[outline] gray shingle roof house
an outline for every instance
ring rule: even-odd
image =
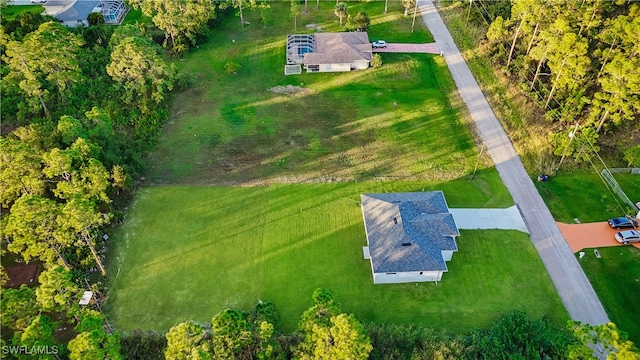
[[[322,33],[299,35],[289,35],[287,38],[287,64],[291,65],[296,64],[303,64],[307,72],[339,72],[364,69],[368,68],[372,57],[372,47],[366,32],[342,32],[338,33]]]
[[[453,253],[458,250],[455,238],[460,235],[452,215],[449,210],[442,191],[423,192],[368,194],[360,195],[368,247],[363,248],[365,258],[370,260],[372,269],[374,283],[390,283],[440,281],[443,273],[447,271],[446,261],[450,261]]]

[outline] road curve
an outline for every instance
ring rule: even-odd
[[[587,278],[526,171],[510,140],[489,105],[431,0],[419,0],[418,4],[423,20],[433,35],[437,45],[441,51],[457,86],[461,97],[466,104],[478,130],[479,134],[486,143],[489,155],[491,156],[502,179],[521,211],[528,228],[532,241],[540,256],[570,316],[574,320],[594,325],[606,323],[609,319],[601,303]]]

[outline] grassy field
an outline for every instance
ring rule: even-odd
[[[482,160],[478,177],[469,179],[479,153],[457,99],[454,84],[441,57],[422,54],[383,54],[383,67],[350,73],[283,75],[285,34],[309,32],[304,25],[315,24],[325,31],[340,31],[331,2],[321,2],[321,9],[299,16],[296,32],[286,3],[273,3],[272,21],[264,27],[251,11],[244,14],[251,24],[241,30],[238,18],[225,19],[209,38],[183,60],[177,61],[183,81],[192,85],[174,97],[173,115],[155,152],[150,156],[146,184],[155,185],[140,189],[123,225],[113,234],[109,251],[110,290],[106,311],[117,328],[166,330],[177,322],[189,319],[205,322],[226,306],[249,310],[258,299],[273,301],[282,313],[282,330],[293,330],[301,313],[310,306],[310,295],[317,286],[331,289],[346,311],[355,313],[362,321],[422,324],[455,332],[489,326],[496,317],[512,309],[524,309],[533,316],[548,315],[561,324],[568,317],[528,236],[514,231],[463,231],[459,240],[460,248],[441,284],[373,285],[368,263],[363,259],[361,247],[366,243],[359,204],[359,193],[442,189],[451,207],[506,207],[514,204],[495,171]],[[365,8],[372,20],[370,38],[395,42],[429,42],[433,39],[419,20],[414,33],[409,32],[411,18],[402,18],[399,2],[390,2],[390,13],[383,14],[384,2],[348,3],[351,14]],[[305,90],[293,95],[275,94],[272,86],[295,85]],[[235,75],[227,73],[224,66],[231,61],[242,65]]]
[[[475,164],[477,149],[459,110],[451,104],[455,87],[443,60],[437,56],[422,54],[384,54],[382,68],[346,73],[303,74],[294,76],[283,76],[286,34],[294,32],[287,4],[272,3],[274,20],[264,27],[250,11],[246,15],[251,24],[242,31],[236,18],[227,19],[212,34],[208,42],[178,63],[183,77],[193,82],[188,90],[175,96],[173,112],[174,116],[149,163],[148,179],[155,184],[260,184],[276,182],[320,182],[330,180],[402,179],[454,179],[468,174]],[[408,31],[411,19],[402,17],[398,2],[387,15],[383,15],[383,3],[350,3],[350,13],[366,8],[372,19],[370,37],[389,41],[428,42],[433,39],[418,20],[414,34]],[[323,2],[319,11],[310,6],[310,13],[298,17],[298,32],[309,32],[304,24],[316,24],[326,31],[340,31],[331,3]],[[274,94],[270,88],[286,85],[300,86],[306,91],[291,95]],[[227,73],[224,66],[233,61],[242,66],[236,74]]]
[[[579,261],[602,302],[611,320],[617,324],[619,328],[628,333],[630,338],[636,345],[640,344],[640,309],[637,304],[637,300],[640,296],[640,250],[628,245],[627,247],[611,247],[597,249],[603,257],[599,259],[594,256],[586,256]]]
[[[30,12],[38,14],[42,13],[44,11],[44,7],[41,5],[13,5],[2,8],[2,17],[6,20],[10,20],[15,18],[21,14],[25,12]]]
[[[283,184],[264,187],[154,187],[141,189],[128,215],[128,221],[111,237],[117,245],[110,252],[110,290],[107,310],[110,320],[120,329],[144,328],[162,331],[183,320],[209,321],[214,314],[227,307],[250,309],[258,299],[274,301],[282,316],[282,330],[295,330],[299,316],[310,304],[310,295],[317,286],[332,289],[345,311],[355,313],[361,321],[418,324],[460,332],[477,327],[487,327],[498,315],[513,309],[523,309],[535,317],[545,314],[562,323],[567,315],[540,260],[527,235],[516,231],[463,231],[459,239],[460,250],[449,264],[449,271],[440,283],[373,285],[368,261],[363,259],[361,247],[366,244],[359,201],[359,193],[442,189],[451,207],[474,206],[506,207],[513,204],[494,170],[486,170],[473,180],[458,180],[442,183],[410,182],[372,182],[329,184]]]
[[[574,223],[574,218],[578,218],[582,222],[592,222],[605,221],[612,217],[622,216],[627,213],[627,206],[615,195],[610,192],[597,174],[568,173],[561,173],[557,176],[553,177],[549,182],[536,182],[537,188],[556,220],[568,223]],[[622,174],[616,174],[615,178],[630,199],[635,202],[640,200],[640,175]]]

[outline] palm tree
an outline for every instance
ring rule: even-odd
[[[342,21],[344,17],[348,15],[347,4],[343,2],[339,2],[335,7],[334,11],[335,15],[339,17],[340,19],[340,26],[342,26]]]
[[[106,23],[104,17],[101,13],[97,12],[92,12],[87,16],[87,20],[90,25],[98,25]]]

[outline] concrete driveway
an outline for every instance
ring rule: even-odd
[[[453,216],[456,223],[459,229],[493,229],[516,230],[528,233],[528,230],[516,205],[511,207],[503,209],[497,208],[492,209],[484,208],[450,208],[449,211]]]
[[[386,48],[374,48],[371,50],[375,53],[419,53],[440,54],[440,51],[435,43],[419,44],[388,43]]]

